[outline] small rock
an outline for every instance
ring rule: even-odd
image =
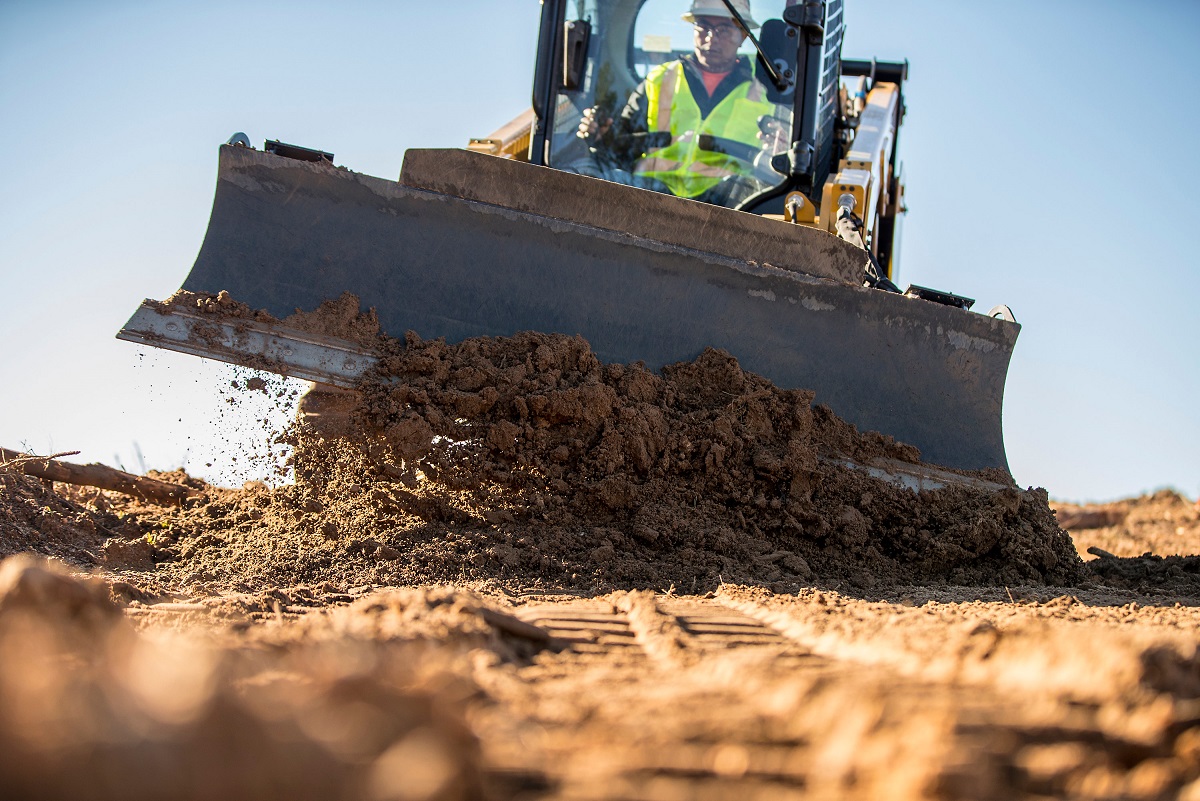
[[[155,596],[127,582],[121,581],[113,581],[109,588],[111,601],[120,605],[127,605],[134,602],[143,603],[151,602]]]
[[[850,581],[856,586],[865,589],[871,589],[877,585],[877,578],[865,570],[856,570],[850,577]]]
[[[109,568],[145,571],[154,570],[154,548],[146,539],[126,540],[115,538],[111,538],[104,543],[104,553],[105,563]]]
[[[659,537],[659,532],[654,528],[641,524],[633,526],[632,533],[635,538],[648,543],[654,543]]]
[[[615,548],[611,545],[605,544],[592,549],[589,553],[589,559],[591,563],[602,565],[611,562],[615,556]]]
[[[785,556],[779,560],[779,564],[788,571],[805,580],[810,579],[813,574],[811,568],[803,557],[793,553]]]
[[[394,561],[400,559],[402,555],[400,551],[390,546],[382,545],[375,551],[375,556],[384,561]]]

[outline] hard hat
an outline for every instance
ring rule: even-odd
[[[683,21],[694,23],[696,17],[720,17],[734,19],[725,3],[721,0],[693,0],[690,10],[682,16]],[[731,4],[738,12],[747,25],[751,28],[757,28],[761,26],[752,18],[749,0],[731,0]]]

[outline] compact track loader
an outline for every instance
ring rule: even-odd
[[[903,194],[896,154],[908,64],[842,59],[843,0],[755,0],[748,10],[745,1],[715,0],[749,34],[739,49],[754,78],[747,88],[762,135],[754,147],[692,132],[632,130],[621,143],[616,132],[644,81],[689,59],[693,37],[688,0],[544,0],[532,109],[490,137],[472,140],[467,150],[409,150],[397,182],[334,167],[332,153],[270,141],[259,151],[242,134],[221,148],[215,201],[203,247],[182,289],[200,293],[228,291],[233,298],[281,318],[350,291],[376,310],[385,333],[452,340],[530,330],[583,335],[601,360],[659,366],[696,357],[707,345],[728,350],[745,367],[786,388],[806,388],[848,422],[918,446],[927,462],[957,469],[1007,468],[1001,425],[1004,380],[1019,328],[1005,306],[975,314],[968,298],[915,286],[902,293],[895,285]],[[147,300],[119,334],[121,338],[265,369],[349,388],[370,365],[371,355],[348,343],[245,320],[227,324]],[[703,151],[703,166],[719,178],[699,200],[680,196],[639,168],[638,159],[690,140]],[[741,165],[722,169],[725,156]]]

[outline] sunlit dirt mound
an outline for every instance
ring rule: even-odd
[[[135,522],[128,525],[117,516],[103,511],[109,505],[102,492],[96,491],[86,494],[95,504],[85,505],[73,501],[67,496],[76,495],[59,484],[57,492],[47,483],[14,470],[0,470],[0,557],[28,552],[57,557],[80,567],[100,563],[103,545],[107,539],[125,534],[136,538],[143,534]]]
[[[1071,533],[1079,553],[1088,560],[1091,569],[1114,585],[1145,588],[1159,586],[1174,592],[1200,593],[1200,502],[1194,502],[1171,490],[1162,490],[1152,494],[1103,504],[1084,505],[1053,503],[1060,525]]]
[[[1081,555],[1086,556],[1088,547],[1098,548],[1118,556],[1133,557],[1149,552],[1161,555],[1184,555],[1195,552],[1196,544],[1200,539],[1200,501],[1193,501],[1172,490],[1161,490],[1152,494],[1101,504],[1082,505],[1059,502],[1052,502],[1060,525],[1071,532]]]
[[[171,510],[118,493],[60,483],[55,484],[22,474],[19,467],[0,466],[0,556],[30,553],[53,557],[73,566],[83,568],[106,567],[149,571],[154,569],[155,534],[165,534],[159,523]],[[147,477],[215,494],[228,491],[215,490],[181,470],[166,472],[150,470]]]

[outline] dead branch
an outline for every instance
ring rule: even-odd
[[[15,452],[10,451],[0,448],[0,453],[4,454],[0,459],[0,468],[15,468],[27,462],[51,460],[56,460],[62,457],[76,455],[81,451],[71,451],[61,452],[47,456],[25,455],[15,455],[15,458],[8,458],[6,454],[15,454]]]
[[[202,492],[188,487],[128,473],[97,463],[82,465],[59,461],[54,457],[42,457],[0,448],[0,468],[16,470],[25,474],[47,480],[99,488],[118,492],[162,505],[181,505],[185,500],[202,496]],[[55,455],[70,455],[78,451]]]

